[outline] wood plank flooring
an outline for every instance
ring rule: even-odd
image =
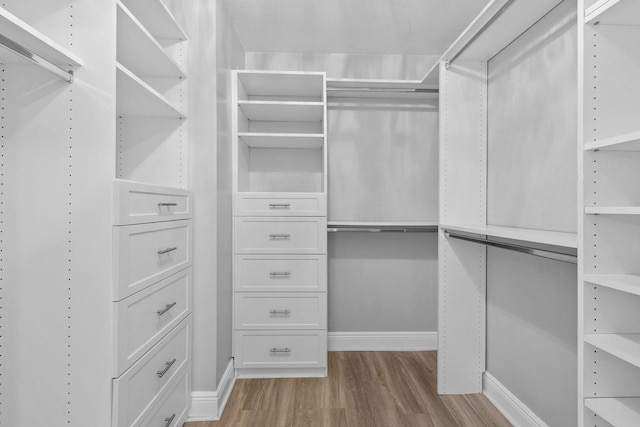
[[[436,351],[424,352],[329,352],[329,377],[318,379],[238,379],[220,421],[186,423],[184,427],[398,427],[512,426],[484,395],[438,396],[436,389]]]

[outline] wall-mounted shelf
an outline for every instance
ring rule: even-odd
[[[276,133],[241,133],[237,135],[246,145],[252,148],[323,148],[324,140],[324,134]]]
[[[116,64],[117,84],[117,115],[121,117],[172,117],[182,119],[186,118],[185,114],[175,107],[164,97],[135,75],[120,64]]]
[[[238,101],[239,108],[246,117],[248,119],[252,121],[267,121],[290,122],[306,122],[321,121],[324,113],[324,103],[320,102],[256,101]]]
[[[329,221],[327,225],[328,232],[436,232],[438,229],[437,221],[414,221],[390,222],[386,221],[382,222],[375,222]]]
[[[614,426],[635,426],[640,425],[640,398],[589,398],[585,400],[585,406],[609,423]]]
[[[556,232],[552,231],[496,226],[489,225],[485,226],[453,225],[440,224],[440,228],[449,231],[454,231],[481,235],[489,237],[515,240],[538,244],[556,246],[571,249],[577,249],[577,233]]]
[[[167,77],[186,78],[185,73],[172,58],[168,56],[163,48],[139,21],[122,3],[118,2],[117,6],[118,10],[117,17],[118,26],[117,39],[117,50],[118,62],[124,65],[133,73],[141,77]]]
[[[640,368],[640,334],[584,334],[584,341],[628,363]]]
[[[584,281],[590,283],[627,293],[640,296],[640,275],[626,274],[584,274]]]
[[[619,206],[609,206],[605,207],[585,207],[585,214],[606,215],[640,215],[640,207],[636,206],[629,206],[625,207]]]
[[[139,20],[144,27],[157,39],[187,40],[187,36],[165,4],[160,0],[122,0],[122,2]]]
[[[619,25],[640,25],[640,3],[634,0],[600,0],[585,10],[585,23],[590,24]]]
[[[402,89],[437,89],[438,85],[437,82],[425,83],[421,80],[396,80],[374,79],[345,79],[327,78],[327,88],[354,88],[377,89],[387,89],[391,90]]]
[[[294,98],[309,97],[317,98],[321,102],[321,95],[324,89],[322,83],[321,74],[317,73],[307,73],[303,74],[291,72],[253,71],[248,72],[238,71],[238,81],[243,91],[253,97],[260,96],[267,96],[290,97]],[[239,99],[244,99],[239,93]]]
[[[8,44],[10,49],[21,53],[15,53],[7,49],[0,47],[0,63],[15,63],[27,61],[35,63],[69,81],[73,80],[70,70],[81,65],[81,61],[69,51],[17,17],[0,7],[0,26],[2,32],[0,42]],[[34,53],[38,58],[31,58]]]
[[[630,133],[613,137],[590,142],[585,144],[585,151],[603,150],[620,151],[640,151],[640,132],[633,132]]]

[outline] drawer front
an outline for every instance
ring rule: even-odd
[[[145,417],[149,415],[153,407],[162,397],[172,380],[189,360],[191,318],[190,316],[177,327],[122,375],[114,381],[114,419],[118,427],[141,425]]]
[[[235,216],[326,216],[327,208],[326,195],[322,193],[240,193],[236,194]]]
[[[182,220],[151,224],[133,225],[114,228],[114,245],[115,275],[116,283],[114,291],[114,300],[118,301],[191,265],[191,235],[192,231],[191,220]]]
[[[235,291],[327,291],[327,255],[236,255],[234,268],[235,278]]]
[[[262,218],[243,217],[235,219],[236,253],[271,253],[294,254],[299,253],[326,254],[327,231],[326,224],[326,218],[315,217],[305,218]]]
[[[327,329],[327,300],[326,293],[289,294],[263,293],[235,293],[235,329]]]
[[[115,304],[116,334],[116,352],[114,372],[114,377],[118,376],[152,347],[170,330],[183,320],[192,311],[191,300],[191,268],[187,268]]]
[[[114,225],[124,225],[173,220],[190,219],[192,215],[192,199],[190,190],[156,186],[128,181],[116,180],[114,184]]]
[[[178,377],[175,381],[176,385],[170,385],[164,397],[154,407],[150,416],[146,418],[142,425],[144,427],[180,427],[186,419],[189,406],[189,401],[191,393],[190,380],[190,372],[191,366],[189,364],[178,373]]]
[[[327,338],[326,331],[288,331],[279,333],[266,331],[236,331],[236,368],[327,368]]]

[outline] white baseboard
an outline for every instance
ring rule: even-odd
[[[483,393],[503,414],[515,427],[548,427],[546,423],[541,420],[534,412],[514,395],[501,383],[489,373],[485,372],[483,375]]]
[[[418,351],[437,350],[438,339],[437,332],[328,332],[328,347],[329,351]]]
[[[231,359],[219,383],[216,391],[193,391],[191,394],[191,407],[187,421],[189,422],[196,421],[215,421],[219,420],[230,395],[236,380],[233,359]]]

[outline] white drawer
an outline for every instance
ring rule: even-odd
[[[322,193],[237,193],[235,201],[235,216],[327,216],[327,211],[326,194]]]
[[[277,217],[271,218],[249,217],[235,218],[235,247],[237,253],[267,253],[294,254],[298,253],[319,254],[326,254],[327,236],[326,217],[303,217],[287,218]]]
[[[114,301],[118,301],[191,265],[191,235],[192,231],[191,220],[114,227],[114,277],[116,281],[114,288]]]
[[[236,291],[312,291],[327,291],[327,255],[235,255],[234,282]]]
[[[237,331],[235,335],[236,349],[236,368],[327,368],[327,338],[326,331],[284,331],[280,332],[262,331]]]
[[[116,339],[114,376],[118,376],[159,341],[165,334],[183,320],[192,311],[191,300],[191,268],[187,268],[119,302],[114,304],[115,333]]]
[[[114,380],[113,391],[113,398],[114,406],[113,421],[117,427],[129,427],[142,425],[143,420],[150,414],[154,406],[162,397],[172,379],[177,376],[183,366],[187,365],[189,360],[191,317],[188,317],[177,327],[122,375]]]
[[[183,219],[192,218],[192,203],[191,192],[187,190],[167,187],[162,187],[128,181],[116,180],[114,184],[114,225],[123,225]]]
[[[327,329],[327,298],[326,293],[285,294],[273,293],[235,293],[235,329]]]
[[[151,414],[142,422],[142,427],[177,427],[182,426],[188,414],[191,393],[190,376],[191,365],[188,364],[177,373],[177,378],[169,385],[168,389],[152,410]]]

